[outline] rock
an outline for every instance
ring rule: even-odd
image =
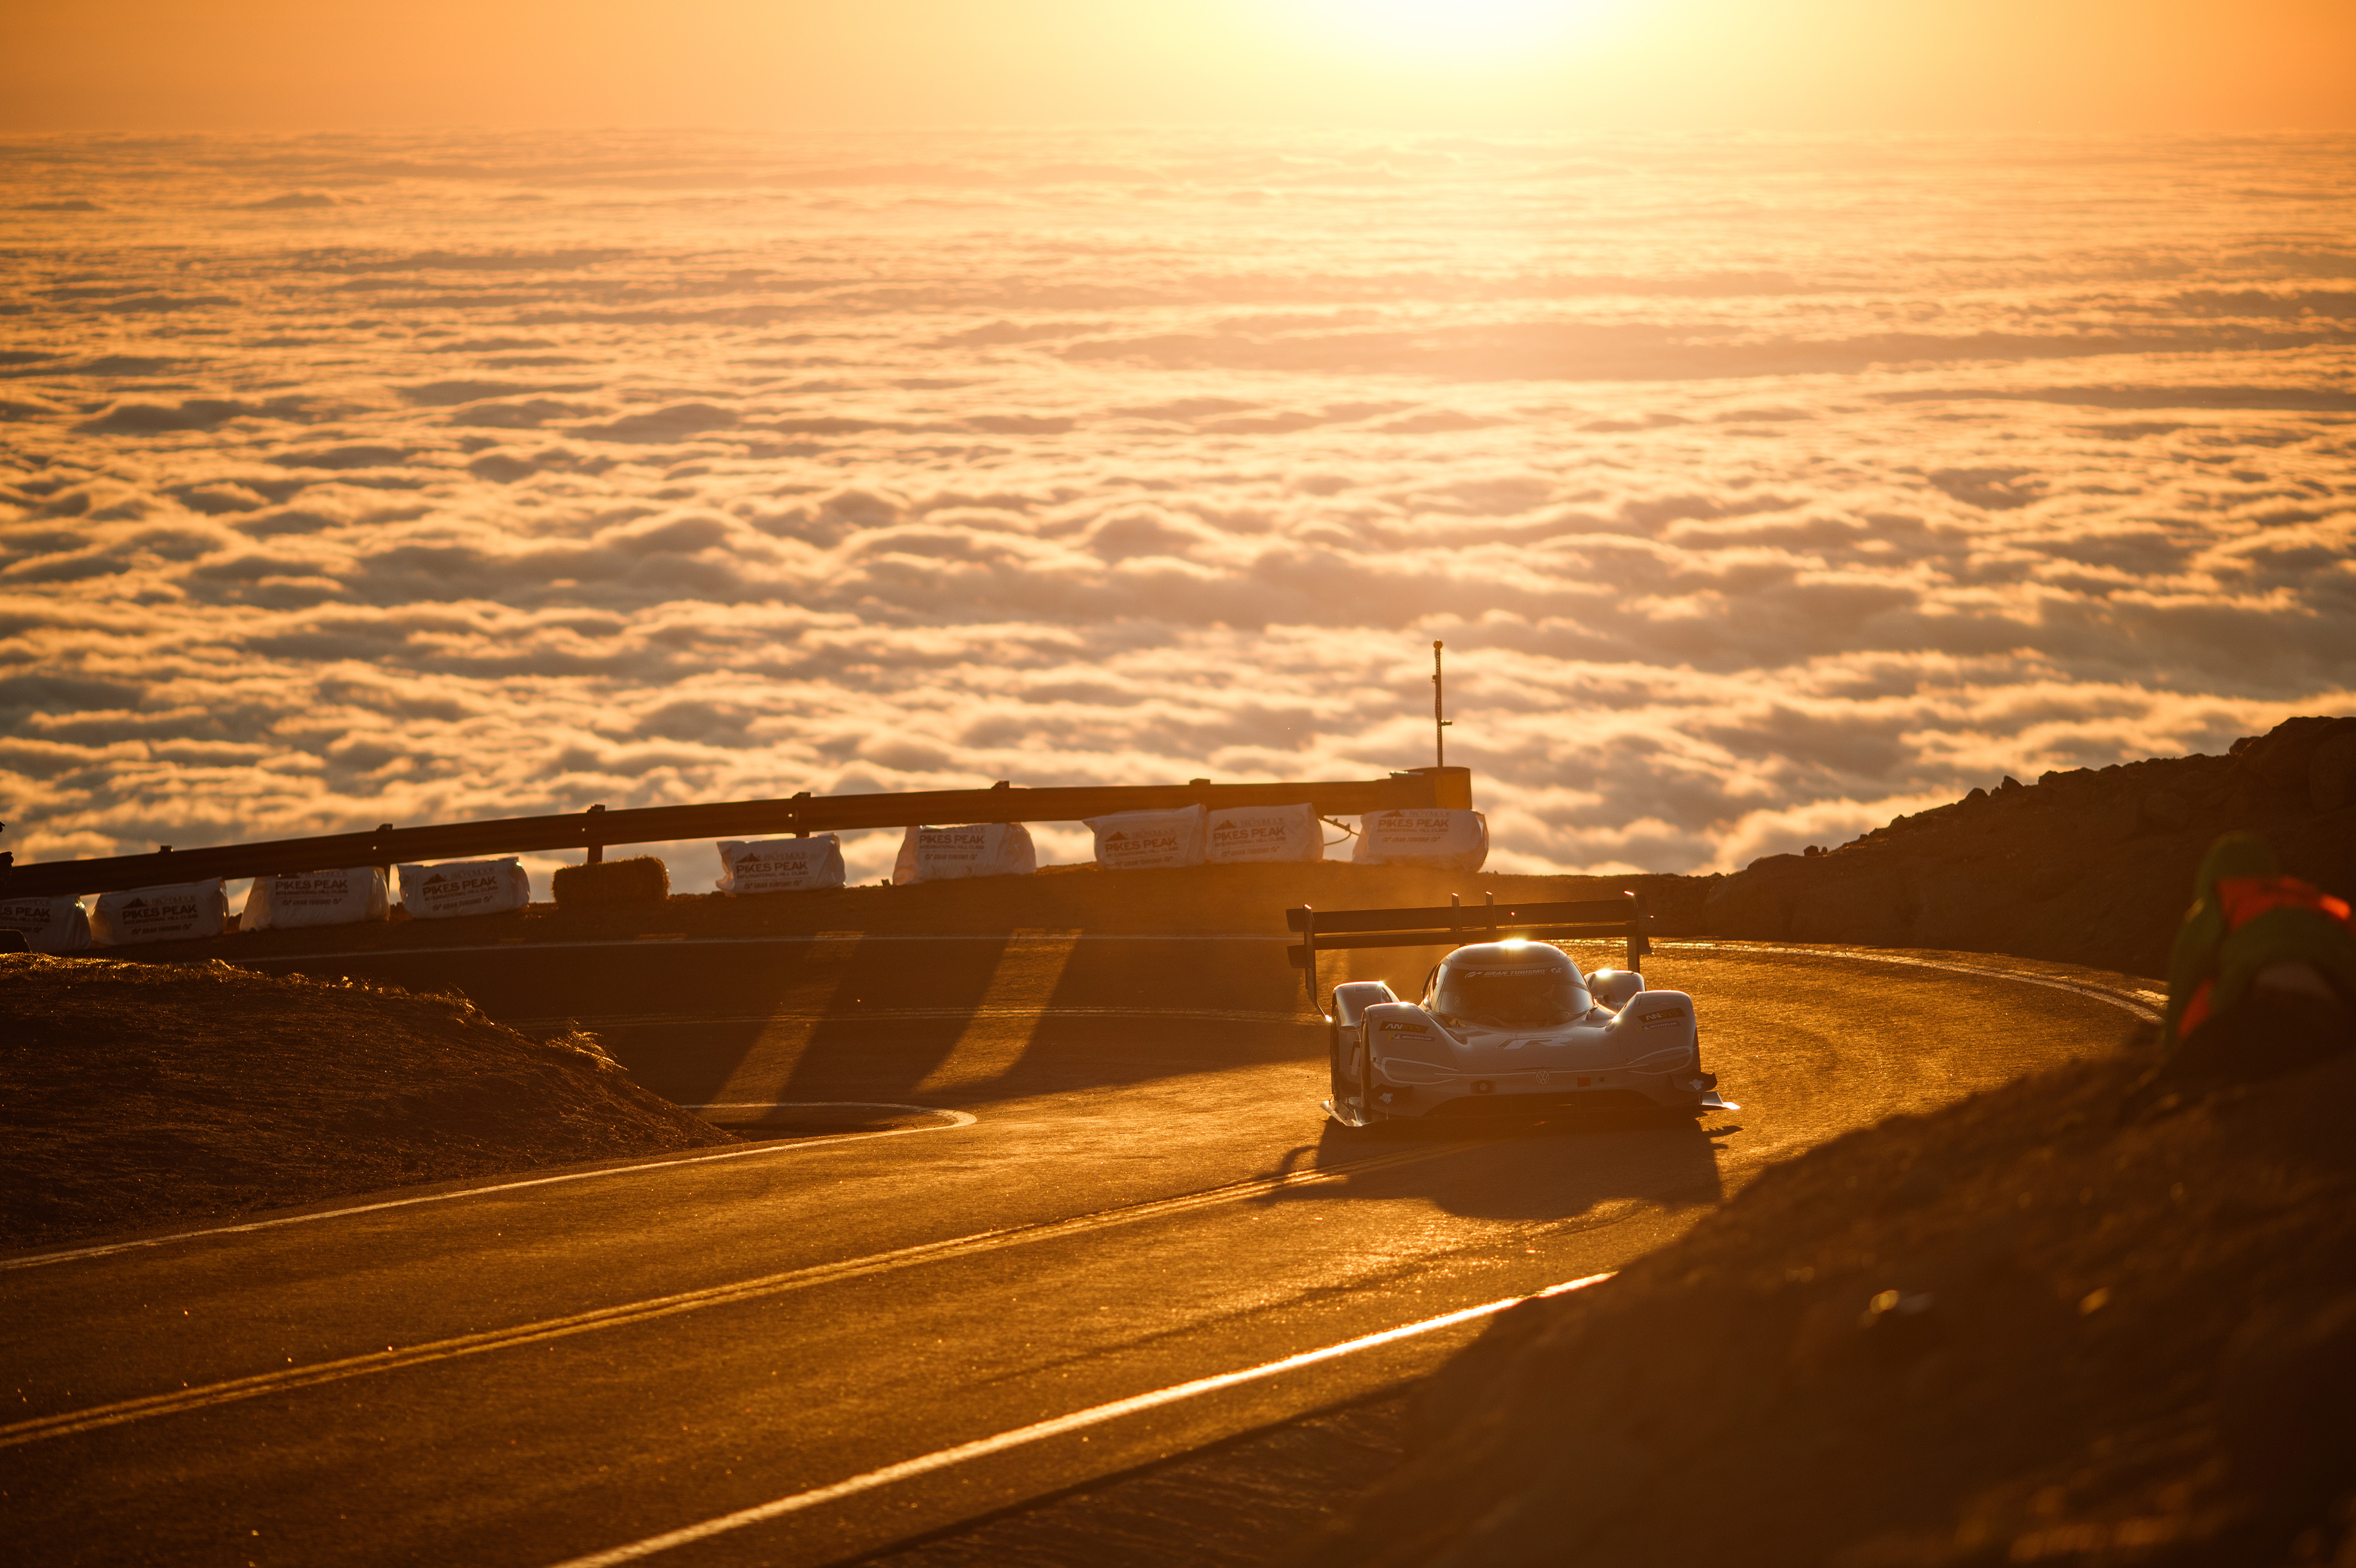
[[[1912,1361],[1935,1349],[1946,1337],[1947,1323],[1932,1292],[1910,1293],[1890,1287],[1871,1297],[1858,1319],[1858,1328],[1870,1354],[1887,1362]]]
[[[2328,716],[2289,718],[2243,752],[2237,748],[2244,771],[2276,790],[2307,795],[2312,760],[2327,732],[2336,730],[2342,721]]]
[[[2194,816],[2191,803],[2177,791],[2163,786],[2153,790],[2144,795],[2140,803],[2139,813],[2144,823],[2155,829],[2172,832],[2184,828]]]
[[[2284,869],[2342,897],[2356,895],[2356,841],[2344,828],[2356,804],[2356,717],[2296,722],[2249,741],[2239,756],[2190,755],[2051,773],[2033,789],[2014,777],[1952,804],[1896,819],[1836,849],[1762,858],[1749,869],[1697,886],[1688,925],[1675,933],[1758,940],[1895,944],[2014,954],[2152,976],[2162,975],[2207,839],[2228,826],[2265,833],[2283,858]],[[2268,784],[2256,762],[2279,774],[2284,757],[2305,758],[2296,789]]]
[[[2174,1086],[2198,1090],[2223,1083],[2253,1082],[2299,1071],[2337,1055],[2356,1051],[2356,1017],[2331,997],[2260,985],[2238,1003],[2196,1028],[2169,1057],[2159,1078]]]
[[[2356,803],[2356,721],[2343,720],[2320,738],[2310,758],[2308,780],[2310,803],[2317,811],[2332,811]]]
[[[1789,940],[1826,943],[1858,943],[1878,945],[1903,945],[1910,938],[1914,914],[1902,880],[1893,865],[1885,860],[1847,869],[1844,875],[1831,867],[1804,883],[1791,905],[1787,926]]]
[[[2224,1434],[2233,1467],[2280,1508],[2310,1508],[2344,1482],[2343,1458],[2356,1445],[2356,1293],[2330,1298],[2311,1298],[2259,1308],[2230,1343],[2221,1371]]]
[[[1753,869],[1721,880],[1710,887],[1701,915],[1702,927],[1713,933],[1756,940],[1786,940],[1790,912],[1796,891],[1792,878],[1763,876]],[[1753,862],[1755,867],[1768,862]]]

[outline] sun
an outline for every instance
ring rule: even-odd
[[[1320,33],[1328,40],[1361,50],[1408,59],[1453,58],[1505,59],[1557,45],[1601,18],[1613,0],[1302,0]]]

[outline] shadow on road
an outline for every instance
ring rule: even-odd
[[[1540,1124],[1388,1124],[1369,1129],[1349,1129],[1328,1121],[1318,1142],[1290,1150],[1270,1175],[1313,1168],[1350,1165],[1392,1154],[1409,1156],[1404,1162],[1342,1175],[1334,1180],[1282,1188],[1255,1201],[1265,1206],[1304,1202],[1425,1200],[1453,1215],[1507,1220],[1576,1219],[1622,1199],[1677,1206],[1712,1206],[1723,1199],[1716,1137],[1734,1129],[1633,1115],[1559,1119]],[[1448,1157],[1414,1159],[1419,1151]]]
[[[859,1099],[961,1105],[1309,1058],[1323,1051],[1322,1030],[1301,1012],[1301,992],[1276,946],[1263,943],[1075,943],[1072,933],[1021,933],[1008,938],[949,943],[863,942],[739,951],[759,955],[761,976],[734,976],[707,989],[693,974],[663,984],[659,994],[678,1003],[672,1017],[651,1018],[652,983],[637,990],[634,1010],[585,1008],[577,1012],[643,1084],[677,1101]],[[704,950],[681,949],[668,956],[705,965]],[[600,983],[608,997],[623,989],[609,978]]]

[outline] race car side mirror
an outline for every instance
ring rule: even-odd
[[[1645,989],[1645,982],[1641,973],[1626,970],[1599,969],[1588,976],[1590,996],[1597,1004],[1615,1012],[1623,1009],[1631,1000]]]

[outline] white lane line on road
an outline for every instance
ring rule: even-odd
[[[551,1568],[608,1568],[954,1466],[1177,1402],[1302,1368],[1499,1313],[1526,1301],[1566,1294],[1612,1277],[1607,1273],[1565,1282],[1526,1296],[1491,1302],[1244,1370],[1211,1376],[1098,1406],[944,1450],[608,1550],[568,1560]]]
[[[1653,944],[1659,953],[1693,952],[1738,957],[1754,954],[1887,964],[1944,971],[1970,976],[2019,981],[2078,994],[2118,1008],[2148,1022],[2158,1022],[2168,1000],[2164,990],[2112,987],[1986,965],[1965,964],[1921,957],[1901,952],[1883,952],[1832,945],[1797,946],[1730,939],[1722,940],[1655,938]],[[1561,946],[1617,949],[1621,940],[1615,939],[1567,939],[1557,944]]]
[[[708,1307],[746,1302],[907,1266],[1161,1218],[1295,1188],[1445,1157],[1462,1147],[1453,1145],[1402,1151],[1029,1225],[1005,1227],[561,1317],[205,1384],[0,1424],[1,1448],[331,1382],[646,1322]]]
[[[2164,991],[2106,986],[1985,965],[1964,964],[1921,957],[1907,954],[1829,946],[1791,946],[1737,940],[1687,940],[1661,938],[1654,941],[1656,951],[1706,953],[1737,957],[1758,955],[1865,962],[1936,970],[1976,977],[2017,981],[2077,994],[2117,1008],[2148,1022],[2158,1022],[2168,999]],[[1557,944],[1568,947],[1617,948],[1621,944],[1615,939],[1567,939]]]
[[[1832,950],[1746,944],[1739,946],[1729,944],[1718,950],[1732,953],[1755,953],[1852,960],[1942,971],[1970,976],[2010,980],[2072,993],[2115,1007],[2147,1022],[2159,1023],[2162,1014],[2152,1006],[2166,1007],[2165,993],[2117,989],[2022,971],[1921,958],[1901,954],[1886,954],[1847,949]]]
[[[191,1231],[76,1249],[0,1259],[0,1272],[106,1255],[213,1236],[241,1234],[384,1211],[670,1168],[734,1159],[807,1152],[852,1141],[940,1131],[975,1125],[978,1119],[969,1112],[937,1110],[951,1120],[937,1125],[769,1142],[747,1147],[502,1182]]]

